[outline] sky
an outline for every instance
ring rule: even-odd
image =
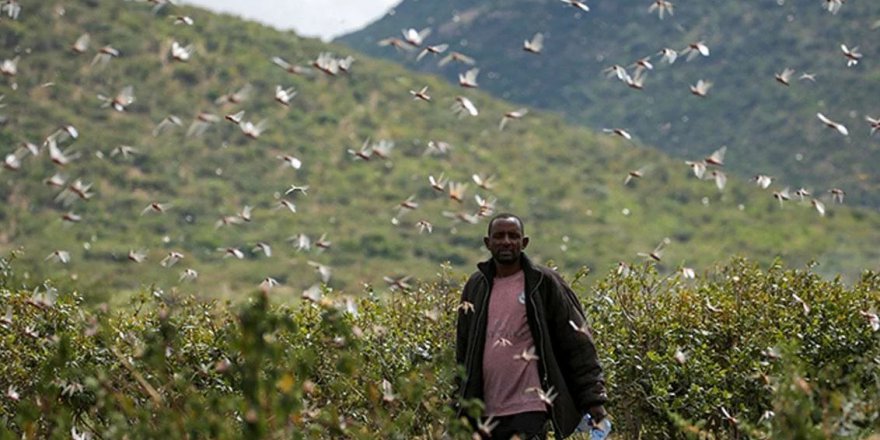
[[[251,0],[247,1],[235,0],[185,0],[185,3],[215,11],[235,14],[247,19],[254,20],[285,30],[291,29],[301,36],[319,37],[326,41],[350,31],[356,30],[381,17],[402,0]]]

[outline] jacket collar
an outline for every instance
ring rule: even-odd
[[[520,259],[521,267],[524,273],[526,292],[532,292],[534,289],[540,282],[543,276],[543,274],[532,262],[525,253],[522,253]],[[494,279],[496,270],[492,257],[487,260],[477,264],[478,269],[481,271],[491,285]]]

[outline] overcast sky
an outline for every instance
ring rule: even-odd
[[[235,14],[247,19],[259,21],[281,29],[291,29],[303,36],[319,37],[326,40],[353,30],[358,29],[380,17],[401,0],[223,0],[185,0],[186,3],[216,11]]]

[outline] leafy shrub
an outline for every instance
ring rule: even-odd
[[[876,312],[880,295],[880,277],[869,271],[851,288],[837,281],[828,281],[809,271],[785,269],[776,263],[766,271],[745,260],[735,260],[699,281],[685,280],[680,274],[661,276],[651,266],[615,273],[598,284],[595,294],[586,301],[611,384],[612,412],[618,418],[618,431],[626,437],[678,438],[682,426],[699,426],[699,432],[722,438],[814,438],[795,435],[785,424],[793,424],[822,438],[864,435],[877,427],[880,350],[876,333],[861,314]],[[800,393],[790,391],[792,381],[812,391]],[[808,407],[817,413],[805,418],[799,407]],[[685,420],[700,421],[699,425],[688,425]]]
[[[141,292],[125,308],[86,307],[80,293],[43,284],[35,289],[21,288],[7,260],[0,260],[0,315],[8,311],[11,321],[0,324],[0,401],[1,437],[66,438],[72,431],[98,434],[102,438],[442,438],[469,438],[470,428],[453,418],[451,408],[454,379],[453,332],[461,278],[444,266],[435,280],[403,290],[382,293],[368,286],[356,298],[328,289],[292,304],[274,304],[268,293],[257,293],[238,304],[205,301],[159,290]],[[619,438],[860,438],[879,428],[880,384],[877,334],[861,314],[877,311],[880,275],[868,271],[853,287],[822,279],[809,270],[790,270],[778,264],[765,270],[746,260],[734,260],[697,280],[661,275],[649,265],[609,274],[591,293],[581,292],[607,373],[611,411]],[[579,292],[587,273],[583,270],[571,280]]]

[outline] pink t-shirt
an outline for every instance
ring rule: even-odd
[[[522,270],[515,274],[504,278],[495,278],[489,301],[487,329],[483,360],[484,398],[487,415],[501,416],[531,411],[546,411],[546,406],[539,398],[537,392],[525,392],[530,388],[541,388],[537,363],[541,360],[523,360],[521,354],[534,348],[534,342],[527,320],[524,275]]]

